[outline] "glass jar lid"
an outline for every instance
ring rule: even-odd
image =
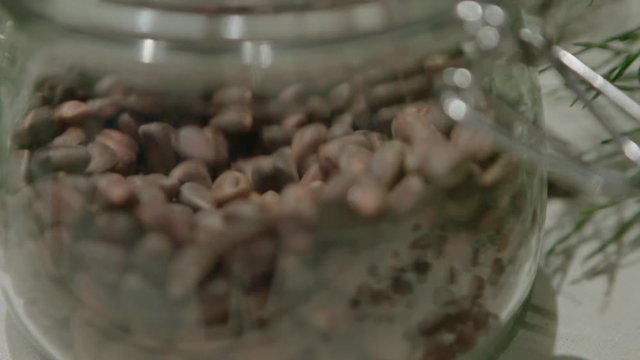
[[[73,29],[91,32],[131,35],[150,38],[206,42],[248,40],[324,41],[371,34],[425,21],[453,21],[450,11],[455,2],[447,0],[220,0],[13,0],[7,0],[8,6],[20,12],[23,19],[31,19],[34,15]]]
[[[288,11],[306,11],[314,9],[325,9],[357,5],[371,2],[371,0],[106,0],[103,2],[118,4],[150,7],[155,8],[168,9],[185,12],[230,13],[257,13]],[[387,0],[386,3],[402,2],[402,0]]]

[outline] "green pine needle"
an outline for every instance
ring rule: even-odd
[[[605,60],[593,67],[597,70],[609,81],[613,83],[625,91],[634,92],[640,91],[640,84],[638,84],[638,71],[637,65],[640,59],[640,26],[622,32],[599,41],[583,41],[573,44],[578,49],[573,53],[578,56],[590,52],[604,52],[606,55]],[[598,93],[593,93],[593,100],[600,96]],[[571,104],[573,107],[577,102],[576,98]],[[590,87],[586,87],[588,91],[592,91]]]
[[[553,246],[547,251],[546,256],[550,256],[556,253],[559,247],[563,245],[573,238],[577,234],[587,225],[588,225],[593,215],[588,215],[577,221],[569,232],[564,235],[554,242]]]
[[[592,259],[606,250],[611,246],[620,242],[624,237],[640,220],[640,211],[636,211],[631,217],[626,220],[619,226],[611,237],[605,241],[600,244],[597,248],[592,251],[585,257],[584,262],[588,261]]]
[[[603,54],[603,60],[593,67],[605,78],[627,93],[640,93],[640,26],[638,26],[599,41],[584,41],[574,44],[577,50],[573,52],[577,56],[592,52],[597,52]],[[558,253],[562,247],[573,247],[569,243],[578,236],[581,231],[591,224],[596,225],[598,216],[601,212],[609,210],[613,211],[622,210],[630,199],[604,203],[582,211],[570,230],[555,240],[546,254],[548,258]],[[600,243],[584,257],[583,261],[587,262],[604,253],[616,244],[626,241],[631,231],[640,226],[640,210],[624,216],[622,222],[611,230],[608,237]],[[619,159],[622,155],[618,149],[614,153],[610,153],[612,143],[615,139],[609,138],[602,141],[586,153],[592,153],[591,162],[609,161]],[[640,135],[640,128],[633,128],[622,134],[626,136]],[[636,171],[629,179],[637,179],[640,185],[640,171]],[[593,92],[593,99],[597,98],[599,94]],[[593,5],[593,0],[589,0],[589,5]],[[585,89],[592,91],[586,84]],[[581,246],[578,241],[575,246]]]

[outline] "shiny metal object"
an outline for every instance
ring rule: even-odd
[[[524,62],[531,63],[546,62],[552,67],[577,98],[609,134],[627,160],[632,163],[634,170],[631,174],[624,170],[604,169],[583,161],[569,150],[567,145],[558,141],[548,142],[549,149],[542,149],[514,140],[502,127],[473,107],[473,105],[464,95],[472,85],[468,78],[463,87],[454,81],[446,81],[452,90],[442,96],[442,103],[445,113],[455,121],[462,122],[491,134],[497,143],[526,161],[530,161],[547,169],[550,174],[586,193],[617,197],[640,191],[637,183],[631,175],[635,174],[640,163],[640,144],[626,135],[624,130],[604,109],[594,102],[591,96],[584,88],[584,83],[616,106],[633,122],[640,125],[640,104],[564,48],[554,44],[536,30],[524,27],[515,36],[504,27],[510,22],[506,18],[507,11],[501,11],[498,6],[481,1],[461,1],[457,8],[457,15],[462,21],[473,40],[467,47],[468,55],[479,61],[490,61],[490,50],[510,41],[518,43]],[[527,120],[523,119],[521,114],[495,98],[490,100],[523,124],[527,124]],[[549,10],[549,1],[529,1],[529,9],[534,9],[540,16]],[[527,130],[539,137],[548,138],[544,130],[529,124]]]

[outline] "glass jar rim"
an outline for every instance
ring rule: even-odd
[[[177,41],[184,41],[210,44],[218,42],[241,41],[275,41],[298,42],[333,41],[378,33],[417,23],[438,20],[440,24],[443,17],[452,18],[455,1],[447,0],[354,0],[338,6],[313,8],[277,8],[273,11],[242,11],[237,7],[213,12],[203,8],[188,8],[171,6],[176,1],[100,0],[83,1],[73,0],[5,0],[5,5],[23,20],[44,20],[81,32],[108,34]],[[152,7],[148,3],[158,3]]]

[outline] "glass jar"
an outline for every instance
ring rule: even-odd
[[[4,0],[10,14],[3,40],[2,126],[5,174],[3,195],[6,236],[2,240],[2,288],[19,322],[50,359],[195,359],[419,359],[494,358],[510,322],[528,294],[536,269],[545,199],[545,173],[501,150],[490,136],[445,117],[439,97],[454,89],[518,141],[543,145],[528,129],[539,126],[540,102],[535,72],[520,61],[518,47],[484,41],[484,52],[471,51],[475,33],[499,34],[486,23],[504,22],[506,33],[518,23],[517,10],[469,2],[409,0],[387,1],[154,1]],[[526,121],[516,121],[503,106],[521,114]]]

